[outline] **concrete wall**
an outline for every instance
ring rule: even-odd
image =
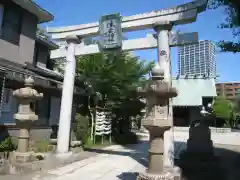
[[[19,43],[19,45],[15,45],[2,39],[0,39],[0,58],[2,58],[16,63],[23,64],[26,62],[32,63],[33,62],[34,52],[35,40],[36,36],[37,24],[38,23],[37,18],[33,15],[26,11],[23,14],[22,21],[22,25]]]

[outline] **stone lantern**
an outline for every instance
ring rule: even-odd
[[[147,102],[147,110],[146,119],[142,122],[144,127],[149,131],[150,137],[150,142],[149,153],[148,162],[149,160],[148,169],[144,172],[139,174],[137,178],[139,180],[165,180],[174,179],[173,175],[169,172],[164,170],[163,164],[164,146],[164,132],[171,128],[171,123],[168,117],[168,113],[169,109],[168,107],[169,103],[169,99],[177,96],[177,92],[175,88],[172,88],[170,84],[164,80],[164,72],[158,64],[153,68],[151,73],[152,75],[152,80],[146,87],[142,88],[138,88],[138,92],[140,97],[145,97]]]
[[[28,152],[29,144],[29,140],[30,134],[29,136],[30,128],[31,126],[34,121],[38,120],[38,116],[35,114],[34,105],[36,101],[41,99],[43,98],[43,94],[38,92],[34,89],[31,87],[35,84],[33,78],[29,77],[25,79],[25,87],[23,88],[18,89],[13,92],[13,97],[17,98],[19,106],[18,107],[18,112],[14,115],[15,121],[16,119],[16,124],[19,129],[18,146],[17,150],[14,153],[14,158],[16,162],[27,162],[31,160],[31,152]]]

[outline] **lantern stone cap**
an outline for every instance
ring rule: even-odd
[[[29,77],[24,80],[25,84],[26,87],[18,89],[13,92],[13,96],[17,98],[22,99],[37,100],[43,98],[43,93],[39,93],[34,89],[32,87],[34,84],[34,79],[31,77]]]
[[[24,81],[25,86],[33,86],[34,84],[34,80],[30,75],[27,79],[26,77]]]
[[[157,64],[153,67],[151,73],[153,78],[154,77],[164,77],[164,70],[160,67],[159,63],[155,63]]]

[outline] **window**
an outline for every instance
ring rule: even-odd
[[[11,89],[4,88],[4,90],[3,94],[1,108],[2,106],[2,111],[7,112],[9,112],[11,109],[11,103],[12,95],[13,93]]]
[[[228,97],[232,97],[234,95],[229,93],[228,93],[226,94]]]
[[[0,34],[1,36],[2,28],[3,19],[4,11],[4,6],[0,4]]]
[[[48,96],[44,96],[44,98],[40,101],[36,101],[35,104],[35,112],[39,117],[39,121],[37,123],[40,125],[46,125],[48,122],[50,115],[50,97]]]
[[[35,54],[34,56],[35,60],[34,64],[35,63],[34,65],[36,65],[46,68],[46,65],[49,53],[48,54],[48,49],[46,47],[36,44],[35,47]]]
[[[1,32],[2,39],[3,39],[14,44],[18,44],[19,42],[20,35],[21,31],[21,25],[22,21],[21,14],[22,16],[21,11],[19,8],[12,6],[10,8],[10,6],[4,9],[4,10],[2,26],[2,34]]]
[[[235,91],[238,93],[240,93],[240,88],[236,88]]]
[[[3,95],[4,93],[3,100],[3,104],[6,105],[9,103],[10,98],[11,94],[11,90],[6,88],[5,87],[4,91]]]

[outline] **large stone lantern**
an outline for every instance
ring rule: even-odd
[[[38,92],[34,89],[32,87],[34,84],[34,80],[30,77],[29,77],[25,79],[25,87],[23,88],[18,89],[13,92],[13,97],[17,98],[19,106],[18,107],[18,112],[14,115],[15,121],[16,119],[16,124],[19,129],[18,146],[17,150],[14,154],[14,159],[18,162],[26,162],[30,160],[31,158],[31,152],[28,152],[29,144],[29,134],[30,128],[33,122],[37,120],[38,120],[38,116],[35,113],[34,107],[36,101],[41,99],[43,98],[43,94]]]
[[[137,178],[139,180],[145,180],[149,179],[153,180],[164,180],[173,179],[173,175],[169,172],[164,170],[163,164],[164,146],[164,139],[163,139],[165,131],[170,129],[171,125],[171,121],[168,118],[168,113],[169,109],[168,107],[169,103],[169,99],[177,96],[177,92],[175,88],[172,88],[170,84],[164,80],[164,72],[158,64],[153,68],[151,73],[152,75],[152,80],[146,87],[142,88],[138,88],[138,92],[140,97],[145,97],[147,102],[147,112],[146,119],[142,122],[144,127],[149,131],[150,137],[149,159],[148,169],[144,172],[139,174]]]

